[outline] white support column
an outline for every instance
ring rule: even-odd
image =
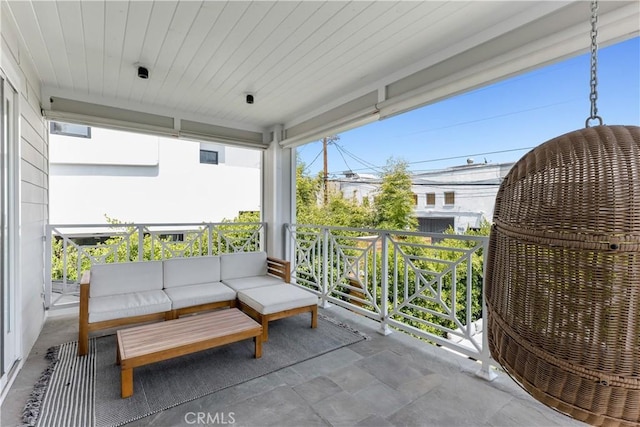
[[[285,250],[285,242],[286,234],[284,228],[284,223],[293,223],[295,216],[295,151],[291,148],[282,148],[279,144],[282,138],[283,127],[279,125],[273,128],[272,132],[265,132],[264,141],[270,143],[269,148],[264,151],[263,160],[262,219],[267,223],[266,242],[266,250],[269,255],[282,258],[286,257]]]

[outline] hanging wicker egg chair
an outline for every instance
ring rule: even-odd
[[[532,150],[516,163],[503,182],[497,196],[488,256],[486,288],[489,348],[493,357],[538,400],[575,418],[594,425],[640,425],[640,126],[598,126],[572,132],[551,140]]]

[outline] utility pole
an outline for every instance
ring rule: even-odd
[[[338,135],[332,135],[334,136],[324,137],[323,140],[323,174],[324,196],[323,198],[325,207],[328,203],[329,198],[328,179],[328,154],[327,150],[328,144],[338,142],[340,139]]]
[[[327,157],[328,159],[327,152],[328,138],[324,136],[323,141],[323,183],[324,189],[323,193],[324,199],[324,206],[328,205],[328,162]]]

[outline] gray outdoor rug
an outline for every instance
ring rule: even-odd
[[[254,345],[251,339],[134,369],[134,395],[126,399],[120,399],[120,368],[115,364],[116,350],[116,340],[115,335],[90,339],[90,353],[84,357],[77,357],[77,341],[54,347],[46,355],[52,362],[34,388],[31,399],[25,409],[23,422],[31,426],[113,426],[122,425],[149,415],[270,373],[362,340],[365,336],[333,320],[319,314],[317,330],[309,328],[309,315],[294,316],[269,323],[269,341],[263,344],[263,354],[261,359],[254,359]]]

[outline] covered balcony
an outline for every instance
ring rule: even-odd
[[[132,422],[139,425],[186,425],[208,423],[197,414],[235,413],[240,425],[515,425],[571,425],[573,421],[536,402],[494,367],[481,333],[483,262],[488,241],[481,237],[441,236],[390,230],[343,229],[295,223],[295,148],[310,141],[402,113],[589,50],[590,3],[581,1],[549,2],[367,2],[7,1],[1,3],[2,157],[2,358],[0,383],[3,426],[20,423],[20,411],[46,362],[42,357],[48,347],[77,339],[77,272],[92,262],[144,260],[145,240],[176,257],[260,250],[292,262],[294,284],[318,294],[320,311],[370,338]],[[253,148],[262,152],[262,221],[231,232],[225,224],[132,224],[115,230],[114,248],[78,246],[73,233],[91,235],[95,231],[66,230],[48,220],[48,120],[53,120]],[[639,35],[640,9],[636,1],[605,1],[599,7],[599,40],[602,46]],[[196,237],[192,246],[173,245],[161,236],[177,229]],[[442,237],[458,243],[451,246],[435,246]]]
[[[580,424],[534,400],[492,362],[482,328],[484,263],[487,250],[488,237],[285,224],[285,255],[292,263],[292,283],[318,295],[321,315],[363,336],[367,339],[304,360],[165,410],[155,412],[127,425],[179,425],[206,424],[207,417],[230,417],[239,425],[522,425],[576,425]],[[216,255],[234,252],[250,252],[264,250],[266,223],[213,223],[209,224],[136,224],[50,225],[47,232],[46,303],[50,309],[43,329],[3,405],[2,425],[21,425],[25,403],[33,400],[33,385],[48,363],[44,356],[49,348],[78,339],[78,319],[79,273],[94,264]],[[55,424],[55,418],[44,421]]]

